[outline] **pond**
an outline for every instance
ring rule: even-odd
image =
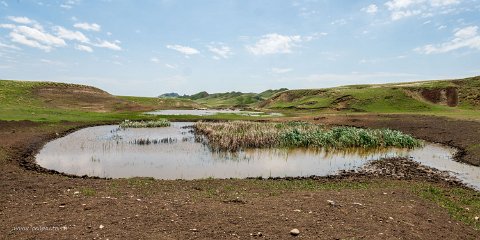
[[[283,116],[283,114],[279,113],[271,113],[251,111],[246,111],[235,109],[237,110],[225,109],[207,109],[201,110],[197,109],[195,110],[160,110],[156,111],[148,112],[145,114],[158,115],[184,115],[205,116],[209,116],[219,114],[232,114],[245,116],[260,117],[268,117]]]
[[[306,176],[316,175],[321,176],[333,174],[340,170],[353,170],[359,168],[369,161],[387,157],[394,157],[399,156],[408,157],[427,166],[449,171],[463,181],[480,189],[480,168],[453,161],[454,149],[437,144],[427,143],[423,148],[411,149],[388,149],[369,151],[361,150],[351,151],[326,151],[322,149],[250,149],[233,153],[213,151],[205,144],[197,140],[190,127],[194,123],[185,123],[173,122],[171,127],[157,128],[140,128],[120,130],[114,125],[90,127],[75,132],[46,144],[36,157],[37,163],[45,168],[76,175],[85,175],[114,178],[137,177],[153,177],[159,179],[179,179],[226,178]]]

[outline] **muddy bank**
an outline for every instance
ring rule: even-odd
[[[459,185],[455,181],[447,180],[441,174],[404,159],[393,159],[372,164],[372,169],[357,173],[347,173],[325,178],[261,180],[253,179],[230,179],[222,180],[210,179],[187,181],[161,181],[145,178],[108,180],[85,178],[75,178],[54,174],[22,165],[22,161],[31,161],[30,157],[47,141],[87,125],[80,123],[68,123],[48,124],[25,122],[0,122],[0,231],[0,235],[6,239],[214,239],[288,239],[290,230],[296,228],[300,230],[300,239],[392,239],[396,238],[413,239],[475,239],[479,234],[472,227],[451,218],[446,210],[418,195],[411,189],[449,189]],[[43,228],[47,230],[32,230],[32,227]]]

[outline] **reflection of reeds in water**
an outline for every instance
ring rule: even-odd
[[[170,144],[177,143],[177,139],[175,138],[168,138],[156,139],[143,138],[139,139],[136,139],[128,142],[131,144],[141,145],[160,144]],[[182,140],[183,142],[183,139]]]
[[[299,122],[275,123],[266,123],[242,121],[233,121],[231,122],[197,122],[194,126],[197,135],[203,135],[213,149],[217,149],[231,151],[248,148],[267,148],[290,147],[298,147],[334,149],[365,148],[386,148],[390,147],[405,148],[414,148],[422,145],[421,141],[399,131],[387,129],[366,129],[351,127],[336,127],[328,128],[322,125]]]
[[[151,128],[164,127],[168,127],[172,124],[166,119],[157,119],[159,120],[145,121],[132,121],[126,120],[119,124],[119,127],[123,129],[128,128]]]

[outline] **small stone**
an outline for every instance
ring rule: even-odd
[[[296,209],[292,211],[296,212],[301,212],[301,210],[299,209]]]
[[[393,220],[393,217],[389,217],[390,220]]]
[[[299,230],[295,228],[296,229],[292,229],[290,232],[291,235],[296,236],[300,234],[300,231]]]
[[[475,218],[474,216],[475,221],[478,221],[480,218],[480,217],[476,216]]]
[[[334,201],[330,200],[327,200],[327,201],[331,206],[335,206],[336,205]]]
[[[79,194],[80,192],[79,191],[75,191],[74,194],[75,195]]]
[[[135,199],[138,201],[143,201],[140,199]]]
[[[193,228],[189,230],[193,232],[198,232],[198,229],[194,228]]]
[[[99,229],[103,229],[104,227],[104,225],[100,225],[99,228]]]

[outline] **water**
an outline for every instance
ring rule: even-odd
[[[449,171],[463,181],[480,189],[480,168],[453,161],[452,157],[456,150],[441,145],[428,143],[425,147],[412,150],[400,149],[386,149],[374,151],[357,150],[329,152],[324,150],[302,149],[251,149],[236,153],[215,152],[210,150],[207,146],[195,140],[190,128],[183,128],[194,123],[172,123],[172,127],[160,128],[146,128],[119,130],[113,125],[86,128],[50,142],[40,151],[36,158],[38,164],[45,168],[76,175],[84,175],[117,178],[141,176],[162,179],[196,179],[212,177],[217,178],[274,177],[324,175],[334,174],[340,170],[355,170],[369,161],[385,157],[410,157],[414,160],[428,166],[443,170]],[[132,143],[136,140],[147,138],[151,140],[159,140],[159,144],[141,145]],[[166,143],[160,143],[162,139],[171,139]]]
[[[160,110],[151,112],[147,112],[146,114],[159,115],[188,115],[203,116],[207,116],[219,114],[232,114],[248,116],[261,117],[278,116],[282,116],[282,114],[280,113],[268,113],[262,112],[246,111],[226,109],[208,109],[206,110]]]

